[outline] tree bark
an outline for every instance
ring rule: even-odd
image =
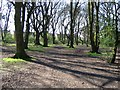
[[[29,20],[30,18],[35,5],[34,1],[33,3],[32,1],[32,6],[30,10],[31,11],[27,10],[28,12],[26,24],[26,28],[25,37],[25,42],[24,43],[25,49],[28,49],[28,44],[30,31],[30,25]]]
[[[55,44],[55,29],[53,27],[53,35],[52,33],[53,40],[53,44]]]
[[[71,17],[70,30],[70,48],[74,48],[73,43],[74,45],[74,35],[73,22],[74,24],[73,17],[73,11],[72,13],[73,8],[73,4],[72,0],[71,0],[70,5],[70,16],[71,14],[70,18]]]
[[[96,48],[95,52],[98,53],[99,53],[98,49],[99,51],[99,42],[100,44],[99,37],[99,15],[98,17],[99,9],[99,1],[97,6],[96,4]]]
[[[90,38],[92,51],[90,52],[95,52],[95,48],[94,39],[93,26],[93,19],[94,7],[93,2],[88,2],[88,6],[89,14],[89,21],[90,27],[89,25],[90,33]]]
[[[22,2],[15,2],[15,29],[16,43],[16,53],[14,57],[15,58],[23,58],[21,59],[26,58],[30,57],[26,54],[26,53],[24,49],[23,35],[23,33],[21,21],[21,12]]]
[[[115,40],[114,53],[112,59],[110,63],[115,63],[117,50],[118,42],[118,26],[117,28],[118,22],[117,9],[116,4],[115,7],[115,18],[116,16],[115,23],[115,31],[116,29],[115,34]]]
[[[96,10],[96,15],[97,13],[96,18],[97,18],[96,21],[96,41],[94,38],[94,34],[93,30],[94,24],[93,25],[94,21],[94,3],[96,2],[88,2],[89,18],[89,22],[90,26],[89,27],[90,31],[90,35],[91,47],[92,48],[91,52],[94,53],[100,53],[98,52],[99,46],[98,38],[99,32],[99,27],[98,14],[99,9]]]
[[[36,34],[35,45],[40,45],[40,40],[39,42],[40,35],[39,31],[35,30],[36,32]]]

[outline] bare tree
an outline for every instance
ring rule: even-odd
[[[29,2],[27,5],[28,5],[27,8],[27,15],[26,26],[25,39],[25,44],[24,42],[25,49],[28,49],[28,43],[30,30],[30,19],[35,7],[35,2],[32,2],[32,3],[31,7]]]
[[[1,33],[3,42],[7,41],[5,39],[5,38],[8,31],[7,28],[8,30],[9,18],[11,13],[12,5],[11,3],[7,2],[7,9],[6,13],[2,13],[2,17],[4,17],[1,19],[4,19],[5,25],[4,23],[2,30],[1,28]]]
[[[119,4],[114,3],[115,5],[115,39],[114,52],[112,59],[110,63],[115,63],[117,50],[118,44],[119,43],[118,40],[118,18],[119,20],[118,13],[120,11],[118,11],[120,8],[120,4],[118,3]],[[118,8],[117,6],[118,4]]]
[[[29,57],[25,52],[24,48],[23,35],[22,25],[21,16],[21,11],[23,3],[24,2],[15,2],[15,30],[16,44],[16,53],[14,57],[15,58],[28,58]]]

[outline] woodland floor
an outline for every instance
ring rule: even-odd
[[[120,81],[119,74],[119,67],[117,61],[116,64],[111,64],[111,65],[106,62],[106,60],[101,60],[100,58],[92,57],[86,55],[86,52],[89,52],[90,49],[84,46],[80,46],[75,49],[64,49],[64,47],[58,46],[53,46],[55,47],[46,48],[45,51],[41,52],[35,51],[27,51],[27,54],[35,58],[35,60],[19,63],[14,64],[2,63],[2,61],[0,59],[0,64],[2,64],[2,68],[0,68],[0,70],[2,78],[2,87],[7,88],[118,88],[118,82]],[[6,46],[0,46],[1,49],[2,47],[2,58],[7,57],[13,56],[14,54],[15,49],[14,47]],[[119,60],[119,58],[116,59]]]

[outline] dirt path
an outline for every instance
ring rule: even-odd
[[[112,65],[110,65],[104,61],[97,58],[93,58],[86,55],[85,52],[86,52],[90,49],[84,47],[80,47],[74,50],[64,49],[64,47],[56,46],[57,47],[50,48],[45,50],[45,52],[31,51],[26,52],[31,56],[35,58],[35,60],[28,62],[20,64],[9,65],[5,65],[5,67],[1,69],[6,73],[2,76],[3,87],[22,88],[118,88],[118,81],[120,81],[120,79],[118,76],[119,70],[117,65],[116,64]],[[4,47],[0,47],[5,49],[3,53],[3,56],[6,57],[12,55],[14,51],[8,52],[9,51],[8,48]]]

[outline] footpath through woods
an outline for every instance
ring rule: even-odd
[[[119,74],[119,67],[117,63],[115,64],[111,64],[111,65],[106,62],[106,60],[101,60],[100,58],[92,57],[86,55],[86,52],[89,52],[90,49],[84,46],[80,46],[75,49],[65,49],[64,47],[58,46],[54,46],[56,47],[50,47],[41,52],[37,51],[27,51],[27,54],[33,57],[34,57],[34,59],[30,61],[18,63],[11,64],[7,63],[3,63],[2,67],[0,69],[3,73],[2,82],[2,86],[6,88],[6,87],[10,88],[118,88],[118,82],[120,81]],[[13,56],[14,54],[15,48],[13,47],[1,47],[3,51],[2,57],[6,57]],[[120,57],[119,54],[120,49],[118,49],[118,53],[117,56]],[[116,59],[119,60],[119,58]]]

